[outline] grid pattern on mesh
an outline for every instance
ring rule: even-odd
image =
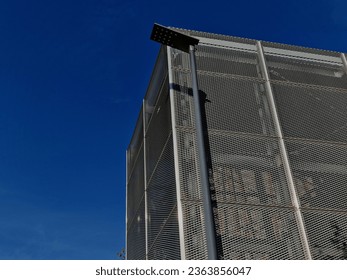
[[[287,140],[286,143],[288,154],[290,160],[293,173],[294,181],[302,209],[312,209],[317,208],[324,209],[347,210],[347,193],[346,189],[347,183],[347,145],[339,145],[331,143],[319,143],[304,141],[291,141]]]
[[[143,198],[139,207],[135,215],[135,218],[127,232],[127,259],[130,260],[142,259],[146,259],[146,248],[145,225],[145,202],[144,198]]]
[[[269,42],[263,41],[262,44],[265,47],[271,47],[286,50],[296,51],[314,54],[324,55],[336,57],[339,57],[340,55],[338,52],[325,50],[310,48],[299,46],[290,45],[278,43]]]
[[[309,61],[292,58],[286,58],[278,56],[267,55],[266,58],[270,79],[282,81],[316,85],[337,88],[342,88],[347,89],[347,77],[344,69],[342,63],[340,65]]]
[[[146,162],[147,182],[148,182],[162,152],[164,146],[167,141],[169,135],[171,130],[171,124],[170,101],[168,92],[168,88],[163,89],[156,105],[152,114],[152,117],[146,132]]]
[[[304,255],[293,211],[284,208],[266,207],[255,207],[223,204],[219,204],[218,211],[220,219],[221,240],[219,245],[223,248],[224,259],[270,259],[274,260],[285,259],[304,259]]]
[[[273,90],[283,131],[285,137],[290,137],[312,139],[341,142],[347,142],[347,92],[294,85],[272,83]]]
[[[142,145],[132,173],[130,178],[128,182],[127,191],[128,195],[127,196],[127,222],[129,227],[135,216],[136,211],[137,211],[144,194],[144,160],[143,147]]]
[[[172,214],[168,218],[165,225],[162,229],[160,234],[151,247],[148,254],[148,259],[159,260],[167,260],[171,259],[174,260],[181,259],[180,250],[180,242],[178,226],[177,209],[178,208],[174,208]]]
[[[201,200],[201,186],[198,167],[198,162],[196,148],[195,130],[188,130],[177,128],[178,154],[179,166],[181,193],[181,200],[193,200],[197,201]]]
[[[303,211],[303,215],[310,246],[311,253],[314,259],[347,259],[347,212],[309,211]]]
[[[166,224],[168,218],[172,212],[177,202],[175,180],[175,172],[173,150],[172,137],[170,137],[159,160],[155,170],[148,185],[147,189],[148,211],[148,237],[149,247],[151,247],[158,234]]]
[[[202,108],[203,120],[206,116],[207,122],[207,128],[212,129],[250,133],[268,135],[274,135],[272,120],[266,96],[264,84],[256,80],[247,80],[205,75],[200,74],[199,77],[199,82],[200,96],[206,96],[204,107]]]
[[[198,260],[207,259],[207,252],[205,231],[204,222],[203,208],[201,202],[187,201],[182,201],[183,220],[184,226],[184,231],[185,249],[186,259],[191,260]]]
[[[130,177],[140,150],[142,146],[143,142],[143,126],[142,107],[137,121],[136,127],[134,132],[130,143],[127,150],[127,167],[128,179]]]
[[[257,78],[261,78],[257,65],[257,54],[254,52],[248,52],[230,49],[226,49],[222,48],[205,46],[201,45],[202,46],[197,46],[196,56],[197,68],[201,71],[205,71],[214,72],[232,75],[237,75]]]
[[[291,206],[291,201],[287,185],[283,167],[283,163],[278,145],[277,140],[266,137],[255,137],[243,135],[236,135],[223,133],[211,132],[209,136],[210,140],[210,146],[212,159],[213,181],[216,194],[216,198],[218,202],[276,206]]]

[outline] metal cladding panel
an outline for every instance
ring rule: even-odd
[[[127,229],[130,226],[140,205],[141,200],[143,199],[144,193],[144,161],[143,146],[141,146],[132,172],[128,182],[127,189],[128,196],[127,197]]]
[[[342,144],[310,142],[306,141],[291,141],[287,140],[286,144],[293,172],[294,181],[302,209],[321,209],[347,211],[347,193],[346,189],[347,183],[347,146]]]
[[[312,211],[303,211],[303,213],[311,251],[314,259],[318,259],[325,260],[334,259],[347,260],[347,213],[345,212]]]
[[[270,79],[282,81],[299,83],[338,88],[347,88],[347,77],[342,64],[330,63],[316,62],[316,61],[284,57],[268,55],[266,56]]]
[[[233,49],[219,48],[208,46],[197,46],[196,55],[197,68],[201,71],[205,71],[217,73],[221,74],[236,75],[255,78],[262,78],[257,65],[257,54],[254,52],[237,50]]]
[[[220,231],[221,239],[218,245],[223,252],[223,259],[253,259],[260,260],[265,259],[269,260],[290,259],[304,259],[304,255],[293,211],[289,209],[272,207],[251,207],[243,205],[221,204],[218,207],[218,211],[220,226]]]
[[[137,260],[146,259],[146,253],[145,218],[145,199],[143,198],[139,207],[135,215],[135,217],[129,228],[127,232],[127,260]]]
[[[176,216],[178,215],[172,212],[177,212],[176,206],[177,200],[175,178],[174,159],[173,152],[172,137],[169,137],[154,171],[147,188],[148,200],[148,238],[149,248],[151,248],[156,239],[160,238],[164,242],[165,237],[161,235],[164,227],[165,227],[170,216]],[[172,234],[176,231],[178,235],[178,227],[174,228],[172,224],[171,227]],[[179,243],[177,249],[179,252]],[[172,241],[167,240],[168,243]]]
[[[165,225],[161,229],[160,233],[151,247],[148,254],[148,259],[159,260],[168,260],[170,259],[175,260],[181,259],[180,250],[180,242],[178,229],[178,225],[177,208],[174,208],[171,215],[167,219]]]
[[[259,137],[212,132],[209,134],[212,163],[213,184],[215,188],[217,203],[226,203],[256,205],[279,206],[284,206],[291,207],[291,202],[287,184],[283,167],[283,162],[276,139],[264,137]]]
[[[162,152],[163,152],[163,148],[168,138],[171,131],[170,102],[168,91],[168,85],[166,82],[163,86],[153,111],[151,119],[146,130],[146,164],[147,182],[148,182],[157,164]]]
[[[289,84],[282,84],[272,83],[283,132],[285,137],[290,137],[328,141],[347,142],[347,91],[342,91],[323,88],[317,88],[301,86]]]

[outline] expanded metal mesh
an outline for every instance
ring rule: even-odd
[[[207,247],[206,242],[205,229],[204,225],[205,221],[203,213],[203,207],[201,202],[191,201],[182,201],[182,207],[184,220],[183,222],[185,231],[184,232],[185,247],[186,259],[196,260],[197,259],[207,259]]]
[[[141,147],[142,147],[143,141],[143,116],[142,109],[141,109],[132,138],[127,150],[127,173],[128,177],[127,180],[130,177]]]
[[[237,205],[223,204],[219,204],[218,208],[221,236],[221,241],[218,245],[222,247],[224,259],[304,259],[304,255],[294,215],[291,210],[272,207],[253,207]]]
[[[181,259],[180,250],[180,241],[178,229],[178,225],[177,208],[174,208],[171,214],[166,221],[165,226],[162,227],[160,233],[151,247],[148,255],[148,259],[158,260]]]
[[[156,104],[148,127],[146,133],[146,163],[147,183],[150,178],[154,169],[158,162],[159,157],[160,157],[171,130],[170,101],[168,91],[168,85],[165,85],[160,93],[158,100]]]
[[[197,68],[201,71],[206,71],[224,74],[245,76],[248,77],[261,78],[257,65],[257,54],[254,52],[249,52],[231,49],[220,48],[207,46],[197,46],[196,55]]]
[[[157,163],[156,168],[150,180],[147,188],[148,206],[148,237],[149,249],[153,244],[153,243],[161,233],[166,224],[169,217],[172,213],[177,201],[175,181],[175,174],[173,150],[172,141],[172,137],[169,137],[165,147],[161,156]],[[178,228],[174,229],[179,233],[178,232]],[[179,252],[179,245],[177,249]],[[176,207],[174,211],[177,211]],[[164,237],[158,237],[162,239]],[[170,243],[170,240],[166,241]],[[174,231],[173,227],[171,230]]]
[[[257,205],[282,206],[292,206],[283,168],[283,162],[278,145],[277,140],[265,137],[255,137],[222,133],[211,132],[209,136],[212,161],[213,179],[217,201],[222,202],[248,204]]]
[[[308,87],[285,84],[279,84],[273,83],[272,85],[275,97],[279,115],[283,131],[285,137],[291,137],[332,141],[347,142],[347,91],[342,91]]]
[[[275,80],[300,83],[339,88],[347,88],[347,78],[342,64],[332,64],[305,60],[278,56],[266,55],[267,64],[269,71],[270,78]]]
[[[141,200],[143,199],[144,193],[144,162],[143,145],[138,154],[133,171],[130,178],[128,182],[127,191],[129,195],[127,197],[127,229],[130,226],[140,205]]]
[[[145,215],[145,199],[143,198],[141,202],[140,206],[135,214],[135,217],[130,225],[130,227],[127,232],[127,260],[137,260],[146,259],[146,250]]]
[[[347,259],[347,213],[345,212],[310,211],[303,211],[306,229],[308,236],[311,252],[314,259]]]
[[[294,180],[300,202],[302,208],[309,209],[330,209],[347,211],[347,193],[346,189],[347,183],[347,145],[339,145],[331,143],[321,143],[298,141],[286,141],[287,148],[293,172]]]

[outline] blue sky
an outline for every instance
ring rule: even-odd
[[[343,0],[317,1],[229,1],[161,1],[73,0],[47,1],[1,0],[0,5],[0,259],[117,259],[116,252],[121,250],[125,242],[125,151],[130,140],[160,45],[148,40],[154,22],[165,25],[210,32],[347,52],[347,2]]]

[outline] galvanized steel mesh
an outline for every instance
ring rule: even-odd
[[[313,259],[347,259],[347,118],[347,75],[338,53],[263,42],[268,73],[286,149],[280,149],[280,143],[266,88],[266,81],[259,62],[254,40],[185,30],[180,30],[187,34],[219,40],[220,45],[198,45],[196,52],[198,73],[199,93],[202,100],[202,113],[218,250],[218,258],[223,259],[303,259],[307,257],[297,215],[302,215],[310,251]],[[172,80],[168,81],[173,95],[173,104],[170,103],[167,91],[162,90],[151,113],[152,117],[146,131],[146,175],[147,179],[148,259],[175,259],[183,256],[187,259],[207,259],[207,251],[199,169],[197,151],[189,55],[172,49],[167,55],[171,65]],[[128,198],[128,231],[128,250],[136,250],[127,255],[137,259],[143,255],[143,247],[136,249],[139,240],[143,240],[143,229],[139,230],[139,238],[135,242],[136,230],[143,225],[143,198],[144,188],[140,187],[144,174],[138,173],[141,166],[131,155],[128,165],[132,168],[127,184],[132,186],[133,198]],[[289,159],[289,171],[293,178],[295,193],[290,194],[290,182],[285,166],[284,151]],[[298,198],[301,213],[295,211],[292,195]],[[144,150],[137,143],[132,150]],[[230,42],[238,43],[237,48],[231,47]],[[252,46],[242,50],[242,44]],[[131,178],[136,173],[140,178]],[[223,40],[229,43],[223,46]],[[175,109],[171,113],[170,105]]]

